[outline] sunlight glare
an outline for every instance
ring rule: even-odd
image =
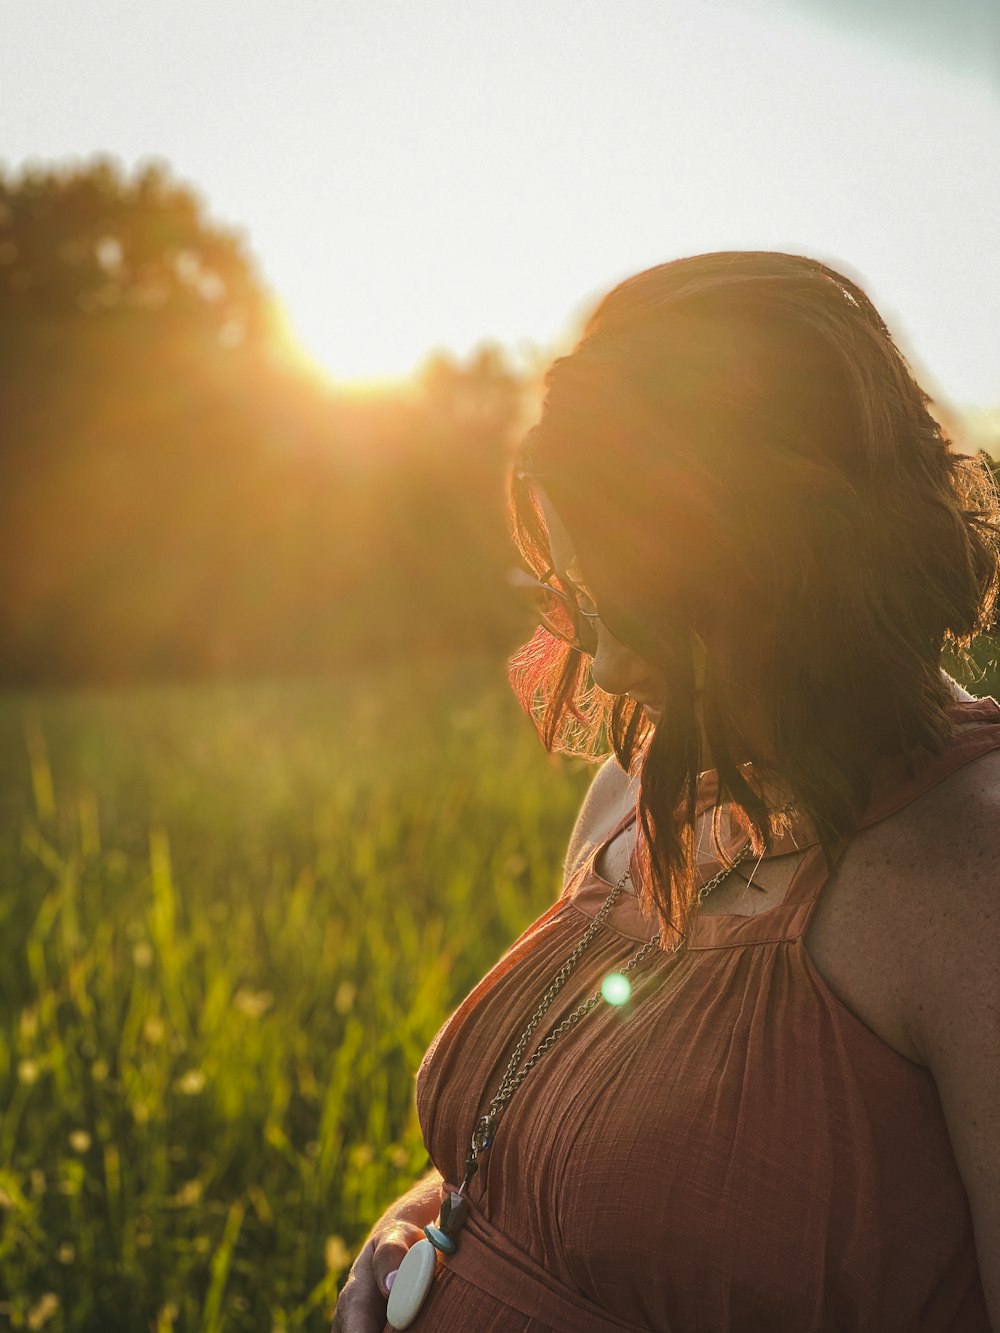
[[[374,393],[412,379],[424,358],[414,359],[413,347],[420,342],[413,329],[398,326],[394,329],[372,327],[370,309],[348,318],[342,306],[332,318],[325,300],[326,293],[319,287],[313,295],[314,305],[301,297],[293,311],[288,304],[284,307],[281,340],[292,360],[308,373],[329,385],[360,393]]]

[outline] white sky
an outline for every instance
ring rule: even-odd
[[[436,346],[463,355],[487,337],[516,349],[555,344],[606,288],[630,272],[681,254],[725,248],[773,248],[810,253],[850,272],[871,294],[930,389],[958,408],[1000,408],[1000,99],[990,49],[995,0],[955,0],[947,7],[910,2],[909,16],[862,28],[849,0],[510,0],[501,5],[444,0],[0,0],[0,160],[7,166],[111,152],[130,167],[151,155],[168,159],[178,178],[199,188],[214,219],[243,228],[267,282],[278,292],[304,345],[339,380],[410,372]],[[918,17],[945,8],[951,44]]]

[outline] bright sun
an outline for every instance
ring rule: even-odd
[[[291,359],[308,372],[328,384],[356,391],[373,391],[411,379],[426,356],[414,357],[412,343],[399,332],[394,336],[391,330],[360,326],[345,331],[343,324],[335,325],[320,311],[290,309],[287,305],[279,304],[276,314],[280,341]]]

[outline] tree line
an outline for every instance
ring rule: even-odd
[[[291,362],[282,347],[280,316],[239,235],[209,221],[198,197],[155,164],[128,177],[110,160],[81,166],[33,169],[0,178],[0,643],[0,680],[15,684],[124,681],[256,673],[317,672],[389,655],[450,654],[512,647],[526,622],[503,577],[514,558],[504,527],[503,482],[510,445],[522,421],[530,385],[495,346],[485,345],[464,364],[438,354],[412,385],[373,398],[336,394]]]
[[[280,314],[239,234],[210,220],[199,197],[156,163],[128,175],[110,159],[0,174],[0,680],[19,685],[319,672],[383,658],[509,650],[530,627],[530,613],[509,589],[504,574],[515,561],[504,516],[504,481],[511,445],[538,407],[539,374],[515,371],[500,348],[486,344],[463,365],[443,353],[431,358],[413,384],[363,399],[334,392],[289,359]]]

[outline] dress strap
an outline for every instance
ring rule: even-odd
[[[953,772],[992,750],[1000,747],[1000,706],[991,696],[981,699],[957,702],[947,711],[956,729],[943,752],[936,756],[924,751],[915,758],[908,772],[889,776],[877,786],[868,810],[860,822],[859,828],[866,828],[895,813],[942,781]]]
[[[868,809],[859,823],[859,830],[866,829],[895,814],[942,782],[953,773],[987,753],[1000,748],[1000,706],[992,697],[977,700],[956,702],[948,711],[956,728],[944,751],[937,756],[924,751],[914,759],[904,777],[888,778],[877,786]],[[818,846],[809,850],[781,906],[790,908],[789,923],[796,935],[804,934],[821,893],[847,848],[850,838],[844,838],[834,847],[830,864]]]
[[[750,945],[768,944],[796,938],[804,933],[813,905],[829,874],[825,857],[818,841],[806,847],[783,900],[767,910],[751,915],[706,912],[696,914],[691,925],[688,946],[691,950],[729,949]]]
[[[782,902],[766,911],[750,916],[706,913],[695,920],[691,943],[692,948],[726,948],[798,938],[804,935],[820,895],[851,840],[846,836],[833,847],[829,862],[818,841],[812,839],[799,842],[803,854]],[[869,806],[857,828],[866,829],[889,817],[936,786],[960,768],[1000,746],[1000,706],[993,698],[957,702],[948,709],[955,729],[944,751],[937,756],[924,751],[912,759],[908,770],[897,770],[878,783]]]

